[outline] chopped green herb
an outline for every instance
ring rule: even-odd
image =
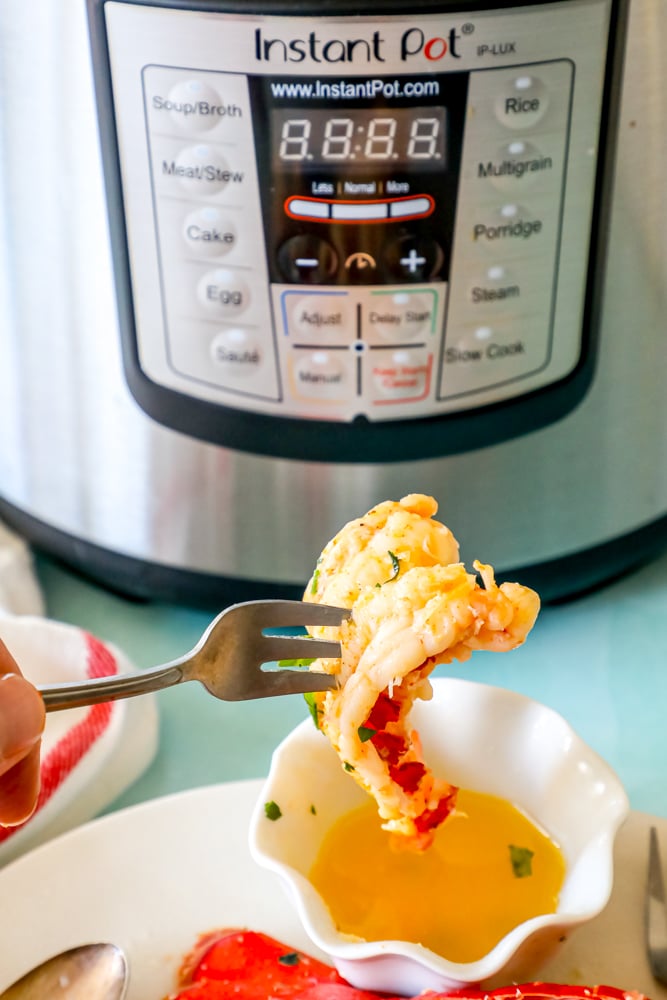
[[[320,716],[318,705],[315,696],[313,692],[306,692],[304,695],[304,699],[307,704],[316,729],[320,730],[319,714]]]
[[[375,588],[381,588],[381,583],[377,582],[376,581]]]
[[[510,860],[515,878],[522,878],[532,875],[532,860],[534,852],[527,848],[509,844]]]
[[[309,667],[314,662],[314,658],[300,658],[298,659],[287,659],[276,661],[279,668],[287,667]]]
[[[317,593],[318,584],[319,576],[320,572],[318,568],[316,568],[313,574],[312,578],[312,582],[310,591],[313,595]]]
[[[275,801],[267,801],[264,807],[266,817],[272,821],[278,820],[282,815],[281,809]]]
[[[316,815],[316,809],[313,803],[310,806],[310,811],[312,815]]]
[[[349,763],[349,762],[345,761],[343,764],[345,771],[350,772],[351,772],[355,770],[354,766]]]
[[[390,550],[388,550],[388,554],[391,560],[392,566],[392,573],[389,579],[391,580],[396,578],[400,571],[400,563],[398,557]]]
[[[282,955],[278,958],[279,963],[286,966],[294,966],[298,964],[300,960],[300,955],[296,952],[289,952]]]
[[[364,726],[359,726],[358,729],[358,735],[361,742],[363,743],[371,739],[376,733],[378,731],[370,727]]]

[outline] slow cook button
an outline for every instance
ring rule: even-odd
[[[293,369],[296,395],[309,398],[334,399],[344,399],[348,394],[348,381],[346,367],[344,361],[338,354],[326,351],[300,352],[294,360]]]
[[[209,195],[223,190],[230,182],[241,183],[243,179],[243,172],[231,171],[227,161],[216,149],[204,144],[184,148],[174,160],[163,159],[161,166],[162,175],[168,180],[173,178],[179,182],[181,186],[189,192],[204,195]]]
[[[292,337],[319,344],[347,342],[354,334],[350,319],[349,301],[347,295],[331,295],[314,293],[299,297],[289,306],[288,321],[289,331]]]
[[[236,246],[237,239],[236,228],[229,218],[218,208],[211,206],[205,206],[188,214],[183,223],[183,237],[190,251],[200,257],[212,257],[225,255]]]
[[[257,371],[262,361],[262,353],[253,334],[246,330],[239,328],[230,328],[220,331],[213,339],[210,346],[211,356],[216,366],[228,374],[242,378]]]
[[[525,129],[533,126],[540,122],[546,112],[549,103],[547,90],[541,80],[528,72],[520,72],[501,85],[495,104],[496,117],[501,124],[513,129]]]
[[[432,297],[433,301],[417,294],[402,291],[390,294],[381,293],[373,296],[365,317],[364,330],[371,334],[376,334],[383,340],[395,343],[412,340],[419,336],[424,336],[432,330],[433,312],[436,297]]]
[[[425,351],[399,350],[393,352],[373,351],[371,360],[375,402],[395,400],[414,401],[425,398],[430,390],[432,355]]]
[[[197,286],[197,296],[200,303],[210,312],[221,317],[234,316],[243,312],[249,305],[250,294],[247,284],[237,273],[224,269],[216,269],[203,275]]]

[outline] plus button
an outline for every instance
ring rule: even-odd
[[[401,257],[399,263],[408,271],[412,274],[414,274],[426,264],[426,258],[417,254],[417,252],[413,246],[407,256]]]

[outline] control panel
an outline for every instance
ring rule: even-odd
[[[375,18],[249,17],[161,8],[111,0],[104,7],[132,290],[137,362],[151,384],[236,411],[319,421],[398,421],[463,412],[516,398],[562,381],[579,366],[587,342],[583,325],[611,0],[573,0],[486,11]]]

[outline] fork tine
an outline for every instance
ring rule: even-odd
[[[337,681],[334,675],[301,670],[282,669],[277,671],[263,673],[261,688],[257,688],[256,697],[276,696],[290,694],[303,694],[331,690],[337,687]]]
[[[321,657],[332,658],[340,658],[341,654],[340,642],[315,639],[304,636],[262,636],[256,643],[255,648],[258,655],[264,658],[264,662],[271,660],[290,659],[313,659]]]
[[[269,627],[296,627],[310,625],[337,626],[351,614],[349,609],[335,607],[307,602],[276,599],[268,601],[247,602],[244,606],[254,605],[254,617],[258,625],[264,628]]]

